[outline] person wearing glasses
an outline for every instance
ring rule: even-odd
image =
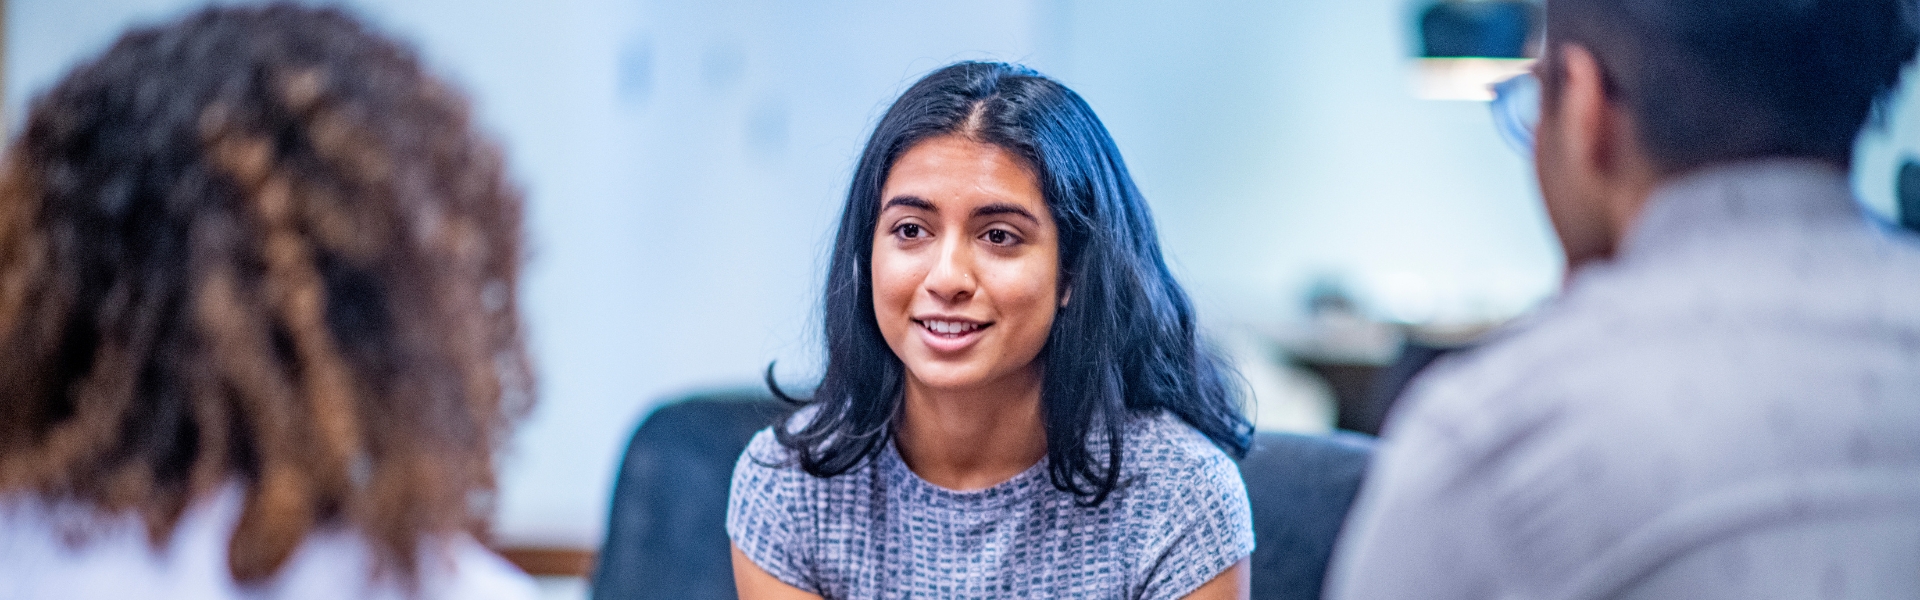
[[[1421,378],[1389,421],[1375,462],[1337,550],[1327,597],[1341,600],[1509,598],[1916,598],[1920,589],[1920,239],[1864,215],[1848,184],[1854,138],[1898,82],[1916,47],[1920,14],[1911,0],[1725,1],[1555,0],[1546,4],[1546,52],[1537,65],[1537,96],[1522,81],[1505,87],[1496,111],[1534,157],[1542,196],[1568,265],[1561,296],[1530,319]]]
[[[845,205],[825,284],[826,371],[820,384],[793,417],[756,435],[735,466],[727,521],[739,596],[749,600],[788,598],[1246,598],[1254,539],[1246,491],[1231,457],[1245,454],[1251,433],[1227,367],[1198,340],[1194,309],[1162,259],[1150,213],[1105,128],[1080,96],[1051,79],[1012,64],[965,62],[939,69],[910,87],[881,118],[861,157]]]
[[[480,545],[494,492],[495,453],[533,397],[515,294],[521,258],[522,194],[508,182],[498,148],[477,134],[465,99],[424,69],[415,54],[338,9],[277,5],[203,9],[172,22],[133,30],[34,99],[0,173],[0,598],[14,600],[197,599],[532,599],[539,593],[531,579]]]

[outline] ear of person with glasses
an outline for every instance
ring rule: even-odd
[[[1329,598],[1920,598],[1920,294],[1920,238],[1865,216],[1850,187],[1853,140],[1898,83],[1920,40],[1920,14],[1911,0],[1555,0],[1547,4],[1545,54],[1532,73],[1497,87],[1496,127],[1533,160],[1542,198],[1568,264],[1562,292],[1539,313],[1420,378],[1385,425],[1381,444],[1329,574]]]

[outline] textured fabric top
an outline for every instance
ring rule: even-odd
[[[1614,259],[1582,268],[1559,300],[1525,325],[1421,378],[1388,425],[1329,576],[1329,599],[1920,598],[1920,238],[1868,220],[1854,202],[1845,172],[1818,163],[1776,160],[1713,167],[1675,180],[1654,193]]]
[[[911,597],[1145,599],[1181,598],[1251,553],[1255,543],[1246,491],[1234,463],[1210,441],[1175,416],[1136,417],[1128,426],[1123,451],[1122,486],[1100,506],[1086,507],[1050,484],[1046,460],[1005,482],[986,489],[961,492],[938,487],[913,474],[890,443],[877,457],[837,477],[821,479],[802,472],[768,430],[759,431],[735,467],[727,523],[729,537],[750,560],[784,583],[830,598],[907,598]]]

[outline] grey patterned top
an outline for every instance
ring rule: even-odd
[[[1075,497],[1050,485],[1046,460],[1007,481],[986,489],[961,492],[938,487],[913,474],[890,443],[878,457],[838,477],[821,479],[802,472],[768,430],[759,431],[735,467],[727,523],[730,539],[750,560],[783,582],[829,598],[908,598],[913,597],[1158,599],[1183,597],[1252,552],[1254,541],[1246,490],[1234,463],[1206,438],[1175,417],[1138,417],[1129,424],[1123,455],[1122,487],[1098,507],[1080,507]]]

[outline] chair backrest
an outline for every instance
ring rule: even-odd
[[[1317,436],[1282,433],[1259,433],[1253,449],[1239,464],[1252,509],[1257,547],[1251,559],[1252,581],[1251,598],[1258,600],[1318,600],[1336,538],[1357,493],[1372,453],[1372,437],[1350,433]]]
[[[606,540],[593,577],[592,593],[595,600],[730,599],[735,597],[728,540],[724,522],[733,465],[753,434],[784,415],[787,407],[761,392],[700,395],[662,406],[644,421],[632,438],[617,479]],[[1333,545],[1371,455],[1372,438],[1354,433],[1325,436],[1261,433],[1249,455],[1239,464],[1252,506],[1257,548],[1252,558],[1252,597],[1261,600],[1317,600]]]
[[[787,408],[762,391],[698,395],[660,407],[649,416],[633,435],[616,481],[607,536],[593,578],[592,593],[595,600],[723,600],[735,599],[729,545],[724,523],[733,466],[755,432],[783,416]]]

